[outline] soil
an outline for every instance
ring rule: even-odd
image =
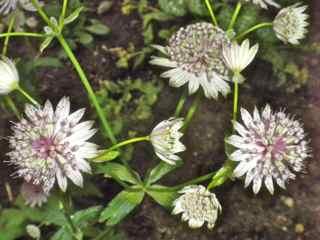
[[[150,199],[146,198],[141,206],[118,227],[125,230],[128,240],[210,240],[315,240],[320,239],[320,165],[318,159],[320,152],[320,81],[319,56],[312,54],[305,54],[303,65],[308,68],[311,74],[306,86],[293,93],[288,93],[284,90],[270,88],[271,69],[263,63],[259,63],[249,69],[252,73],[245,86],[241,88],[240,105],[252,110],[255,105],[262,107],[267,103],[272,105],[274,109],[286,108],[288,112],[294,114],[304,122],[306,130],[309,134],[313,151],[313,158],[309,159],[304,174],[299,175],[296,180],[289,183],[286,191],[277,190],[273,196],[264,190],[255,196],[250,189],[244,189],[242,181],[238,180],[226,184],[215,191],[223,207],[223,211],[214,230],[191,230],[179,218],[173,216]],[[223,139],[227,130],[230,129],[231,107],[230,95],[226,100],[222,98],[218,101],[203,100],[192,122],[184,139],[188,151],[183,154],[184,165],[164,180],[163,184],[173,185],[217,169],[222,165],[225,159]],[[133,42],[137,46],[143,46],[143,38],[137,33],[141,32],[141,21],[138,15],[134,13],[128,16],[120,15],[120,1],[115,1],[111,11],[101,17],[102,21],[112,28],[112,35],[106,39],[98,39],[93,49],[79,48],[77,54],[93,85],[97,87],[101,80],[111,79],[116,81],[128,77],[139,77],[147,81],[152,72],[157,73],[154,68],[146,65],[138,70],[119,70],[115,65],[116,57],[102,49],[114,47],[127,47],[129,42]],[[66,68],[53,70],[47,69],[38,73],[40,96],[44,99],[49,98],[56,103],[62,96],[69,95],[76,107],[87,105],[86,96],[70,64],[66,62]],[[174,111],[174,107],[180,94],[180,90],[164,87],[159,100],[154,109],[155,119],[165,119]],[[15,196],[18,192],[19,180],[10,178],[13,168],[0,161],[0,197],[2,205],[9,205],[4,187],[5,182],[10,183]],[[147,146],[137,145],[132,163],[134,167],[142,173],[152,166],[156,164],[156,160],[152,160]],[[320,1],[313,0],[310,7],[312,11],[312,23],[310,31],[310,42],[320,42],[320,14]],[[0,120],[0,136],[6,136],[10,134],[9,121],[15,118],[9,113],[2,113]],[[110,182],[103,184],[103,191],[108,193],[108,200],[120,189],[116,184]],[[7,145],[6,141],[0,141],[1,158],[6,160]],[[154,123],[150,122],[144,131],[148,132]],[[95,7],[99,1],[90,1],[90,6]],[[257,74],[263,70],[266,74]],[[16,50],[10,49],[14,55]]]

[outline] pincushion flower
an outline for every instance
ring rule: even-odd
[[[273,6],[277,8],[281,7],[280,6],[279,4],[272,0],[246,0],[246,2],[252,2],[252,3],[257,5],[261,7],[262,8],[267,9],[268,7],[268,5]]]
[[[176,162],[181,160],[181,158],[175,154],[186,150],[185,146],[180,142],[180,138],[184,135],[179,130],[183,125],[183,118],[170,118],[159,123],[152,131],[150,135],[150,140],[154,148],[156,155],[162,160],[172,165],[176,164]]]
[[[252,62],[255,57],[257,53],[259,48],[258,44],[257,44],[250,48],[250,45],[249,40],[244,40],[241,45],[238,45],[237,42],[233,42],[232,44],[228,46],[224,46],[223,51],[223,55],[226,66],[234,73],[234,81],[240,82],[240,83],[244,81],[244,77],[240,73]]]
[[[43,107],[38,106],[26,105],[25,112],[27,118],[22,118],[20,122],[14,124],[12,128],[13,134],[9,139],[9,145],[12,151],[8,153],[9,161],[17,167],[16,174],[32,184],[41,186],[45,192],[49,192],[53,186],[56,178],[58,184],[62,191],[66,191],[68,178],[76,185],[81,187],[83,184],[83,178],[81,172],[90,173],[91,169],[89,164],[85,159],[95,157],[97,153],[97,145],[86,141],[95,134],[96,130],[92,129],[93,121],[86,121],[79,123],[84,114],[85,110],[81,108],[70,115],[70,103],[69,98],[65,97],[60,100],[54,112],[51,102],[47,101]]]
[[[211,23],[202,22],[200,23],[192,24],[181,28],[169,39],[169,45],[165,47],[161,46],[153,46],[167,56],[165,57],[154,57],[149,63],[156,65],[171,68],[171,70],[164,72],[161,76],[165,78],[169,78],[169,84],[174,87],[180,87],[187,83],[188,83],[189,94],[193,94],[198,90],[200,85],[202,87],[207,98],[217,98],[219,93],[225,96],[230,92],[230,88],[227,82],[229,79],[229,72],[223,60],[222,51],[222,47],[229,44],[230,42],[225,32],[219,28],[212,25]]]
[[[16,89],[17,89],[19,82],[19,75],[15,65],[11,60],[6,57],[1,57],[0,62],[0,94],[3,95],[7,94]]]
[[[202,227],[204,223],[207,223],[208,230],[214,228],[219,213],[222,209],[220,204],[214,193],[212,193],[203,186],[199,185],[184,187],[180,192],[182,195],[174,201],[173,205],[174,207],[172,214],[176,215],[182,213],[182,221],[188,221],[189,227],[194,228],[198,228]]]
[[[32,0],[0,0],[0,13],[1,15],[5,15],[13,11],[19,7],[27,11],[36,11],[36,9],[33,5],[31,1]],[[38,3],[41,5],[43,5],[42,1]]]
[[[310,24],[308,24],[307,20],[309,16],[304,13],[307,8],[307,6],[298,3],[282,9],[277,15],[273,22],[273,28],[278,38],[285,43],[299,44],[299,40],[303,39],[307,32],[306,27]]]
[[[26,202],[26,204],[32,206],[30,207],[34,207],[36,206],[41,207],[43,203],[47,202],[47,199],[49,195],[49,193],[44,191],[41,185],[36,185],[30,182],[26,182],[26,181],[22,184],[20,192],[22,196]]]
[[[252,117],[247,110],[241,108],[241,115],[243,124],[234,121],[234,127],[238,134],[230,136],[227,140],[228,143],[234,146],[237,150],[230,155],[231,160],[239,162],[234,171],[234,177],[241,177],[246,174],[245,183],[246,188],[252,181],[254,194],[258,194],[263,182],[271,194],[273,194],[275,183],[284,189],[287,181],[295,178],[296,173],[303,170],[304,162],[310,155],[311,150],[306,139],[306,134],[300,122],[287,115],[282,111],[278,112],[272,112],[268,104],[260,114],[256,107]]]

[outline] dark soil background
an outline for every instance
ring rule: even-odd
[[[308,160],[305,173],[298,176],[297,180],[289,183],[287,191],[277,190],[273,197],[266,191],[260,192],[256,197],[250,189],[244,189],[242,181],[229,182],[215,191],[223,207],[223,211],[214,230],[210,232],[204,229],[200,230],[191,230],[181,222],[179,217],[174,217],[147,197],[139,208],[119,226],[126,231],[129,240],[205,240],[209,239],[222,240],[316,240],[320,239],[320,163],[318,159],[320,152],[320,130],[319,126],[320,118],[320,59],[318,55],[309,54],[305,56],[303,64],[309,69],[311,76],[306,86],[296,92],[288,94],[284,89],[274,89],[269,85],[273,82],[271,68],[261,61],[250,68],[251,73],[245,85],[240,88],[240,105],[252,110],[254,105],[263,106],[269,102],[274,109],[286,108],[288,112],[294,114],[303,121],[311,139],[314,157]],[[204,100],[195,116],[184,139],[188,151],[183,154],[184,166],[166,178],[164,184],[176,184],[219,168],[225,160],[223,140],[226,130],[230,128],[232,102],[229,96],[228,100],[221,98],[217,101]],[[81,62],[94,86],[98,86],[99,81],[107,79],[117,80],[129,77],[139,77],[148,82],[152,73],[157,73],[157,69],[148,65],[137,71],[127,70],[126,72],[115,67],[116,57],[105,51],[105,47],[127,47],[129,41],[138,46],[142,46],[141,21],[138,15],[123,16],[120,12],[120,1],[116,1],[111,11],[100,17],[102,21],[112,28],[112,34],[106,39],[98,39],[93,49],[79,48],[77,54]],[[64,69],[42,71],[38,74],[41,98],[45,99],[49,98],[55,103],[64,95],[70,96],[73,103],[82,107],[87,105],[87,98],[69,62]],[[156,122],[169,117],[173,112],[181,90],[165,87],[154,110]],[[19,187],[19,180],[10,178],[13,169],[0,161],[0,196],[1,202],[9,206],[4,186],[6,182],[10,183],[15,197]],[[132,164],[138,171],[143,173],[150,167],[156,164],[156,160],[152,160],[148,146],[138,144],[136,148]],[[309,9],[312,14],[310,42],[320,42],[320,0],[313,0]],[[1,113],[0,122],[0,136],[9,136],[9,120],[14,120],[14,116],[7,113]],[[115,183],[107,183],[102,188],[108,200],[120,189]],[[10,48],[10,53],[15,56],[29,53],[27,49],[13,41],[17,48]],[[4,154],[7,150],[7,144],[5,140],[0,142],[1,158],[6,159]],[[155,123],[149,123],[144,131],[149,132]],[[95,7],[100,0],[94,0],[89,4]]]

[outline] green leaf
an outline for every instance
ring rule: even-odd
[[[185,1],[186,0],[158,0],[158,3],[160,7],[165,13],[175,16],[180,17],[186,15],[187,11],[187,7]]]
[[[107,35],[111,32],[110,28],[103,24],[97,20],[91,20],[92,24],[92,25],[85,27],[86,30],[91,33],[97,35]]]
[[[144,197],[144,192],[134,192],[122,191],[114,198],[112,200],[108,205],[103,211],[100,216],[99,222],[106,222],[107,225],[112,226],[117,224],[131,212],[133,211],[133,209],[141,203]]]
[[[165,175],[169,173],[182,165],[182,161],[175,165],[171,165],[164,162],[160,162],[157,166],[153,168],[147,176],[145,180],[146,184],[148,185],[156,182],[162,178]]]
[[[66,227],[63,227],[59,229],[50,239],[51,240],[74,240],[74,238],[70,229]]]
[[[73,13],[66,18],[64,20],[64,24],[66,25],[71,23],[76,20],[79,16],[81,12],[84,8],[85,7],[80,6],[82,7],[77,8]]]
[[[33,62],[33,67],[50,67],[59,68],[64,66],[58,58],[50,57],[42,57],[35,59]]]
[[[108,163],[106,164],[97,166],[98,172],[104,174],[105,177],[112,177],[114,176],[119,179],[133,184],[138,184],[140,180],[140,176],[136,172],[132,171],[132,172],[127,169],[124,165],[117,163]]]
[[[201,16],[209,16],[209,13],[207,9],[203,0],[186,0],[187,5],[190,12],[193,14]]]
[[[173,201],[177,198],[179,194],[178,195],[177,191],[160,191],[163,190],[167,187],[159,185],[153,185],[150,187],[159,189],[159,191],[155,190],[151,189],[153,190],[148,189],[147,192],[147,194],[159,204],[164,207],[169,209],[170,208],[172,207]]]
[[[76,35],[78,39],[77,39],[81,44],[86,45],[87,45],[93,42],[94,39],[92,35],[86,32],[78,32]]]
[[[53,36],[49,36],[47,37],[46,37],[44,41],[41,43],[40,48],[40,52],[43,53],[44,51],[50,44],[54,38]]]
[[[120,154],[120,152],[115,150],[113,151],[106,151],[97,157],[91,160],[94,162],[102,162],[111,161],[117,158]]]
[[[78,211],[72,216],[72,220],[74,223],[74,224],[78,226],[84,223],[86,223],[90,221],[94,221],[99,215],[102,208],[102,206],[95,206],[82,210]]]

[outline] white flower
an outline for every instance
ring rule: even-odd
[[[304,162],[306,158],[310,156],[310,151],[304,130],[299,122],[291,117],[286,115],[283,111],[273,113],[268,104],[260,114],[256,107],[252,117],[247,110],[241,108],[241,114],[243,125],[234,121],[234,127],[238,134],[230,136],[226,141],[238,149],[230,155],[231,160],[239,162],[234,172],[234,177],[241,177],[246,174],[245,183],[246,188],[253,181],[253,190],[256,195],[259,191],[263,182],[272,195],[274,191],[274,181],[281,187],[285,189],[285,182],[295,178],[295,173],[303,170]]]
[[[49,195],[49,193],[45,192],[42,187],[43,186],[33,184],[33,183],[28,182],[24,181],[21,187],[21,189],[20,191],[22,196],[26,202],[26,204],[32,206],[30,207],[34,207],[36,206],[41,207],[42,204],[46,202]]]
[[[201,22],[201,23],[192,24],[182,28],[170,38],[168,47],[157,46],[153,46],[167,56],[165,57],[155,57],[149,62],[152,64],[170,68],[171,70],[164,72],[161,76],[165,78],[169,78],[169,84],[174,87],[181,87],[188,82],[189,94],[193,94],[198,90],[200,85],[203,89],[206,97],[211,98],[217,98],[219,93],[225,96],[230,92],[230,86],[226,81],[230,80],[229,77],[229,72],[223,61],[222,50],[222,46],[230,44],[230,41],[224,31],[219,28],[214,26],[210,23]]]
[[[182,221],[188,221],[189,227],[194,228],[201,228],[206,221],[209,229],[211,229],[214,227],[219,213],[222,209],[220,204],[214,193],[212,193],[203,186],[199,185],[189,186],[182,189],[179,193],[183,194],[173,202],[174,208],[172,214],[176,215],[182,213]]]
[[[303,12],[308,8],[304,5],[302,6],[298,3],[282,9],[277,15],[273,22],[273,28],[278,38],[285,43],[299,44],[299,40],[303,39],[307,32],[306,27],[310,24],[308,24],[307,20],[309,16]]]
[[[5,57],[1,57],[0,62],[0,94],[3,95],[7,94],[14,90],[18,87],[19,81],[19,75],[15,65],[11,60]]]
[[[257,44],[250,48],[250,45],[249,40],[246,40],[242,42],[241,46],[240,46],[235,42],[228,46],[224,46],[223,49],[223,55],[225,63],[229,69],[233,71],[235,75],[240,75],[241,77],[240,73],[252,62],[255,57],[257,53],[259,48],[258,44]],[[241,79],[243,79],[244,80],[243,76]]]
[[[150,135],[150,140],[154,148],[156,155],[162,160],[170,164],[176,164],[176,162],[181,160],[181,158],[175,154],[186,150],[185,146],[181,143],[179,139],[183,136],[183,133],[179,132],[179,130],[183,125],[183,118],[170,118],[170,119],[160,122],[153,130]]]
[[[39,106],[26,105],[25,112],[27,119],[23,118],[20,122],[15,124],[12,128],[14,134],[9,139],[9,145],[12,150],[8,155],[12,164],[16,165],[17,169],[16,175],[23,177],[28,182],[42,186],[45,192],[49,192],[53,186],[56,178],[60,188],[65,192],[67,187],[67,178],[70,178],[73,183],[81,187],[83,184],[83,178],[81,172],[85,172],[90,173],[91,169],[89,164],[86,159],[97,156],[97,145],[86,141],[95,134],[96,130],[91,128],[95,122],[91,121],[79,122],[84,115],[85,109],[81,109],[71,114],[70,113],[70,103],[69,98],[65,97],[60,100],[57,106],[55,112],[50,101],[46,102],[43,108]]]
[[[31,1],[32,0],[0,0],[0,14],[5,15],[13,11],[19,7],[27,11],[36,11],[36,9],[33,5]],[[41,2],[39,2],[40,6],[44,4]]]
[[[280,6],[279,4],[272,0],[246,0],[246,2],[252,2],[254,4],[258,5],[262,8],[267,9],[268,7],[268,5],[275,6],[273,7],[279,8]]]

